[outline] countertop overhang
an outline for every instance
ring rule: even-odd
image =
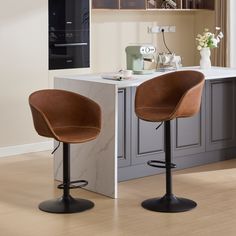
[[[166,72],[156,72],[151,74],[145,75],[133,75],[133,78],[131,79],[119,81],[115,80],[111,80],[102,78],[102,75],[106,74],[110,74],[108,73],[90,74],[76,75],[72,75],[58,76],[54,79],[58,79],[62,78],[85,81],[93,82],[97,83],[110,84],[116,85],[117,87],[118,88],[135,87],[148,80],[164,74],[167,73],[173,72],[174,71],[170,71]],[[185,70],[191,70],[198,71],[202,72],[205,76],[206,81],[207,80],[218,79],[227,78],[231,78],[236,77],[236,68],[220,67],[213,67],[209,69],[201,69],[198,67],[183,67],[178,70],[178,71]]]

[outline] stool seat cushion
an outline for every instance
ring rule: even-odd
[[[142,117],[142,119],[146,121],[157,122],[169,120],[171,120],[174,108],[175,107],[141,107],[143,108],[138,108],[136,109],[136,113],[138,117]]]
[[[100,131],[100,129],[93,127],[66,126],[62,127],[58,127],[54,128],[54,131],[57,137],[56,139],[61,142],[68,143],[81,143],[93,140],[94,139],[99,135]]]

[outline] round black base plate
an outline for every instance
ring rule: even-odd
[[[178,198],[173,195],[171,196],[165,196],[161,198],[155,198],[146,200],[143,202],[142,203],[142,207],[148,210],[159,212],[173,213],[189,211],[197,206],[197,203],[191,200],[183,198]]]
[[[67,198],[63,198],[63,197],[56,199],[45,201],[39,204],[39,209],[46,212],[53,213],[75,213],[84,211],[90,209],[94,207],[94,203],[90,201],[85,199],[81,199],[73,198],[70,196]]]

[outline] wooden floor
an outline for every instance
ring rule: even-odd
[[[184,213],[171,214],[150,212],[139,207],[142,200],[152,197],[161,196],[164,191],[164,175],[153,176],[120,183],[119,188],[120,198],[115,200],[83,190],[72,190],[74,196],[90,199],[96,203],[95,209],[82,213],[66,215],[60,215],[45,213],[38,210],[37,206],[40,202],[60,195],[60,191],[55,188],[52,175],[53,161],[48,152],[42,152],[7,158],[0,159],[0,235],[3,236],[113,236],[119,235],[166,236],[236,236],[236,160],[232,160],[177,172],[174,174],[174,188],[176,195],[193,199],[198,202],[198,207],[192,211]]]

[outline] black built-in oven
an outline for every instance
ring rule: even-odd
[[[90,23],[89,14],[90,11],[89,0],[49,0],[49,69],[55,69],[78,68],[85,68],[90,66],[90,38],[89,27]]]

